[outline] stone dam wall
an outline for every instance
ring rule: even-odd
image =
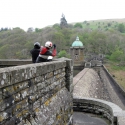
[[[0,125],[72,125],[73,105],[73,96],[72,98],[73,87],[72,82],[73,84],[73,69],[72,60],[64,58],[60,58],[62,59],[46,63],[30,64],[18,66],[3,68],[0,69]]]
[[[125,110],[121,108],[119,108],[123,105],[124,108],[124,106],[122,102],[120,98],[117,97],[120,93],[116,96],[116,94],[111,85],[107,82],[110,82],[107,80],[110,74],[109,75],[107,71],[105,74],[105,70],[107,69],[104,69],[101,67],[94,67],[94,70],[91,68],[86,68],[84,69],[73,78],[74,91],[73,92],[73,111],[76,112],[85,112],[91,114],[95,114],[100,117],[106,119],[106,121],[112,125],[125,125]],[[98,76],[97,72],[100,72],[99,75],[101,74],[101,77]],[[110,99],[106,98],[108,97],[112,97]],[[102,79],[103,83],[102,85],[101,81]],[[119,89],[117,85],[116,87],[118,89]],[[112,77],[112,79],[110,78],[112,81],[113,79]],[[118,83],[114,83],[114,80],[113,83],[116,84]],[[124,94],[121,95],[125,96],[124,95]],[[74,115],[73,118],[74,120]],[[122,93],[122,91],[120,92]],[[124,99],[123,97],[122,99]],[[95,69],[96,68],[96,71]],[[110,95],[111,94],[113,95]]]

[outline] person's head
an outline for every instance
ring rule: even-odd
[[[50,48],[48,49],[52,48],[52,42],[48,41],[45,43],[45,47]]]
[[[41,47],[39,42],[35,42],[34,44],[34,48],[40,49],[40,47]]]

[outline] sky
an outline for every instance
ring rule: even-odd
[[[26,30],[30,27],[35,28],[43,28],[47,26],[56,24],[57,22],[59,25],[62,14],[64,14],[67,21],[67,23],[80,22],[93,20],[108,19],[121,19],[125,18],[125,7],[124,0],[0,0],[0,28],[12,28],[19,27],[22,29]]]

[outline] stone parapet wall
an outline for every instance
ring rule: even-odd
[[[31,64],[24,65],[5,68],[1,68],[0,73],[0,125],[72,125],[73,103],[73,99],[72,94],[73,88],[72,84],[73,78],[73,71],[72,60],[64,58],[62,58],[62,59],[50,62],[45,63]]]
[[[13,59],[0,59],[0,68],[8,67],[13,66],[21,65],[32,64],[32,60],[30,59],[25,60]]]
[[[124,125],[125,123],[125,111],[124,111],[118,106],[113,103],[106,101],[98,99],[92,98],[81,98],[77,97],[73,99],[73,107],[74,111],[87,112],[99,115],[100,116],[102,116],[110,121],[112,125]]]

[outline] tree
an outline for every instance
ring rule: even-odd
[[[119,24],[118,27],[118,29],[122,34],[125,30],[125,26],[123,24]]]
[[[120,61],[121,59],[122,56],[123,58],[123,51],[119,49],[121,48],[117,47],[116,47],[115,51],[111,54],[110,59],[113,61]]]
[[[35,32],[41,32],[42,30],[43,29],[35,28]]]
[[[85,23],[87,23],[87,21],[82,22]]]
[[[31,27],[29,28],[28,28],[27,32],[31,33],[32,32],[35,30]]]
[[[66,54],[68,53],[64,50],[60,51],[58,54],[58,58],[65,57],[69,58],[69,54]]]
[[[74,26],[74,28],[82,28],[82,24],[80,23],[76,23]]]
[[[112,26],[111,25],[111,23],[108,23],[108,27]]]

